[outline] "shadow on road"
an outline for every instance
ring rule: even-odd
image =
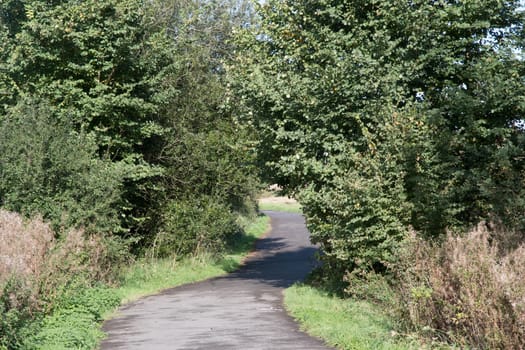
[[[310,270],[316,266],[315,254],[317,249],[310,244],[303,216],[296,214],[272,212],[268,214],[271,218],[272,229],[269,236],[258,241],[254,252],[241,268],[225,276],[169,289],[157,295],[144,298],[121,308],[119,317],[107,322],[104,329],[108,332],[109,338],[104,341],[101,350],[115,350],[119,349],[132,350],[191,350],[240,350],[244,349],[265,350],[269,349],[292,350],[324,350],[328,349],[322,342],[299,331],[296,323],[286,313],[282,305],[283,289],[305,278]]]
[[[290,286],[294,283],[303,280],[311,270],[317,266],[315,255],[317,249],[312,246],[290,246],[285,238],[279,237],[268,237],[260,240],[257,245],[257,253],[247,261],[245,265],[238,270],[222,278],[228,280],[250,280],[280,288],[286,288]]]

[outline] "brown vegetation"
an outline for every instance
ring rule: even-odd
[[[5,300],[9,300],[9,305],[4,306],[7,310],[26,308],[33,310],[52,306],[49,304],[65,285],[79,281],[93,281],[99,279],[105,279],[108,275],[108,250],[101,237],[96,235],[86,235],[83,230],[71,230],[58,240],[50,225],[38,217],[27,220],[16,213],[0,210],[0,296]]]
[[[501,243],[501,237],[510,237],[506,234],[489,232],[486,225],[482,224],[462,237],[449,233],[443,243],[432,244],[414,235],[405,253],[400,275],[400,295],[405,312],[405,317],[413,327],[423,332],[431,332],[432,336],[446,339],[459,345],[482,349],[524,349],[525,343],[525,248],[523,244],[513,248]]]

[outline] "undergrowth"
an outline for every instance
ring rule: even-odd
[[[0,349],[41,349],[49,338],[61,339],[72,348],[80,348],[84,340],[68,338],[65,334],[73,336],[74,331],[69,331],[70,323],[63,323],[66,317],[57,316],[81,308],[95,320],[101,316],[95,311],[105,308],[106,304],[116,305],[117,297],[109,297],[100,289],[94,288],[101,281],[109,282],[112,278],[110,267],[112,263],[120,264],[118,260],[111,250],[110,239],[101,235],[87,234],[82,230],[74,229],[56,234],[49,223],[45,222],[39,216],[28,220],[15,213],[0,209]],[[50,336],[58,323],[64,325],[64,335]],[[91,295],[83,294],[92,289]],[[80,316],[76,321],[82,320]]]
[[[370,302],[351,299],[344,299],[317,288],[311,286],[299,284],[285,290],[285,305],[290,314],[301,324],[301,328],[314,336],[323,339],[328,345],[345,350],[387,350],[420,349],[422,345],[394,331],[393,321],[385,315],[384,310]]]
[[[259,216],[253,222],[243,218],[238,224],[245,229],[239,234],[236,240],[231,242],[222,256],[203,253],[183,258],[142,258],[125,268],[114,278],[108,278],[109,268],[105,256],[107,247],[95,236],[85,236],[82,231],[73,231],[57,241],[49,225],[38,218],[24,220],[17,214],[0,211],[0,235],[2,247],[0,261],[0,350],[29,350],[92,349],[96,348],[104,335],[100,328],[102,321],[110,316],[120,304],[172,287],[224,274],[237,268],[246,254],[253,246],[256,239],[268,230],[269,217]]]
[[[345,274],[345,279],[335,286],[319,271],[311,277],[309,286],[300,285],[287,290],[285,300],[287,307],[309,333],[322,338],[329,344],[341,349],[502,349],[516,350],[525,348],[525,288],[523,284],[525,267],[525,247],[520,233],[506,231],[484,223],[464,234],[449,233],[442,240],[430,240],[422,238],[415,233],[405,241],[404,249],[400,250],[398,263],[381,272],[356,269]]]
[[[269,216],[258,216],[254,221],[242,217],[239,224],[245,229],[229,244],[225,253],[218,257],[214,254],[208,254],[202,253],[198,255],[190,256],[180,259],[176,257],[168,258],[159,258],[151,257],[141,259],[122,271],[120,278],[118,292],[124,302],[134,300],[142,296],[158,292],[164,289],[221,275],[231,272],[239,267],[247,253],[253,248],[255,241],[269,229]]]
[[[523,283],[525,276],[525,247],[521,235],[510,232],[499,232],[500,230],[489,230],[486,224],[481,225],[464,235],[448,233],[443,242],[430,242],[414,235],[408,243],[402,260],[404,264],[400,268],[397,287],[404,318],[413,329],[429,337],[436,337],[457,344],[463,348],[482,349],[525,349],[525,287]]]

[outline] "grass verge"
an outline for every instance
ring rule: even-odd
[[[132,264],[121,272],[119,287],[113,288],[106,286],[91,288],[79,288],[64,294],[52,313],[32,323],[24,329],[24,342],[13,348],[27,350],[31,349],[54,350],[76,349],[83,350],[96,349],[105,335],[100,328],[103,320],[111,318],[115,313],[119,305],[132,301],[144,296],[154,294],[168,288],[199,281],[213,277],[223,275],[238,268],[243,260],[252,249],[256,240],[269,230],[269,216],[259,216],[253,221],[241,223],[244,228],[244,234],[238,236],[225,255],[220,258],[206,255],[196,256],[180,260],[172,259],[142,259]],[[0,344],[0,350],[8,350]],[[2,320],[0,316],[0,327]]]
[[[415,341],[401,336],[393,330],[392,321],[376,306],[370,302],[339,298],[310,286],[299,284],[288,288],[285,292],[285,306],[288,311],[301,325],[302,329],[313,336],[323,339],[328,345],[345,350],[392,350],[423,349],[427,348]]]
[[[219,259],[206,255],[190,257],[181,260],[169,259],[142,259],[125,270],[122,275],[120,287],[116,290],[124,303],[132,301],[144,296],[159,292],[164,289],[195,282],[222,275],[233,271],[239,267],[243,259],[252,249],[256,240],[269,230],[269,216],[259,216],[252,222],[245,224],[244,236],[238,237],[225,255]]]
[[[311,335],[322,339],[329,345],[342,350],[394,350],[423,349],[428,348],[418,342],[402,336],[395,332],[391,320],[375,305],[370,302],[339,298],[321,290],[304,284],[297,284],[285,290],[284,295],[284,304],[289,314],[298,321],[302,329]],[[259,200],[259,209],[264,210],[269,210],[302,213],[301,206],[296,201],[283,197],[264,197]]]

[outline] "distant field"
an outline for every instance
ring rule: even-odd
[[[302,208],[296,200],[292,198],[281,196],[271,196],[260,198],[258,202],[260,210],[268,210],[289,212],[302,213]]]

